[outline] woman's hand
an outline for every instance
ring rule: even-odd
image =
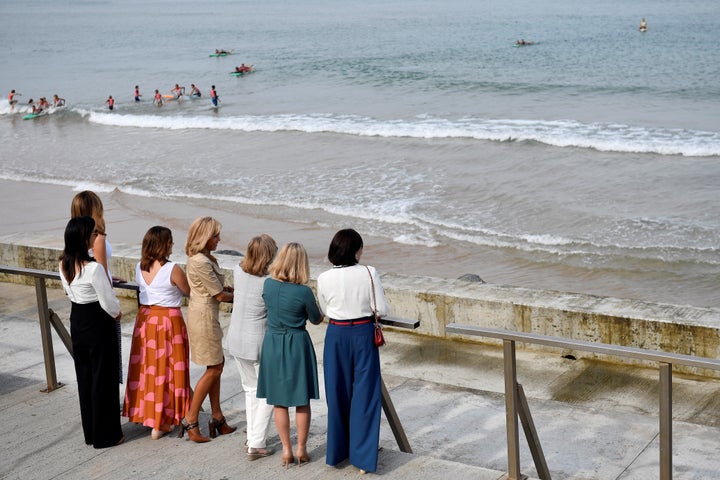
[[[225,287],[224,289],[213,297],[214,298],[219,302],[223,302],[232,303],[234,299],[234,295],[232,291],[228,291],[225,289],[229,287]]]

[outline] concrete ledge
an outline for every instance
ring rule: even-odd
[[[720,309],[654,303],[590,295],[530,289],[434,278],[383,274],[382,278],[393,316],[420,320],[420,327],[415,334],[444,338],[458,338],[468,342],[498,343],[492,340],[450,335],[444,327],[451,322],[560,337],[720,359]],[[0,264],[56,271],[60,249],[43,246],[39,247],[0,242]],[[110,267],[115,276],[132,280],[139,255],[139,246],[115,246]],[[587,358],[592,357],[616,363],[642,363],[634,360],[580,352],[558,350],[558,354]],[[228,269],[226,278],[232,283],[231,267],[240,259],[235,256],[218,255],[222,267]],[[676,371],[720,378],[720,372],[677,367]],[[327,266],[313,265],[311,287],[317,277]],[[0,275],[0,281],[25,282],[16,276]],[[173,260],[182,265],[186,262],[184,256],[174,255]],[[133,294],[120,290],[119,294]],[[538,346],[530,348],[548,350]]]

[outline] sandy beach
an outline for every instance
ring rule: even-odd
[[[329,265],[325,257],[329,243],[335,231],[318,224],[295,223],[239,212],[235,205],[218,201],[190,199],[186,201],[129,195],[116,190],[112,192],[97,192],[103,201],[109,241],[116,246],[137,246],[138,256],[143,235],[153,225],[165,225],[173,231],[176,253],[183,252],[188,227],[195,218],[208,215],[217,218],[223,226],[219,250],[235,250],[243,253],[249,239],[260,233],[268,233],[280,244],[296,241],[305,245],[313,265]],[[0,180],[0,200],[4,213],[0,228],[0,241],[63,248],[62,234],[69,217],[70,203],[77,190],[68,187],[49,184]],[[433,268],[437,261],[434,255],[423,255],[425,248],[398,245],[386,240],[363,235],[366,246],[363,260],[378,267],[381,271],[405,274],[431,276],[455,276],[451,270]],[[408,258],[425,257],[425,262],[408,262]]]
[[[384,238],[370,236],[361,231],[365,242],[363,262],[375,266],[382,273],[388,273],[445,278],[456,278],[469,273],[478,275],[489,283],[565,292],[586,293],[609,297],[630,298],[666,303],[707,306],[681,292],[672,297],[668,290],[656,289],[642,279],[648,272],[637,272],[636,278],[626,278],[622,284],[602,273],[583,271],[581,279],[576,269],[560,266],[529,262],[505,253],[483,249],[448,246],[429,247],[400,244]],[[273,218],[272,209],[257,207],[257,214],[252,213],[253,207],[238,208],[236,203],[205,199],[165,199],[132,195],[116,190],[111,192],[97,192],[103,200],[109,240],[115,246],[125,247],[125,251],[136,249],[139,256],[143,234],[153,225],[165,225],[173,230],[176,254],[182,255],[188,227],[196,217],[208,215],[216,218],[224,225],[219,250],[244,251],[249,239],[260,233],[269,233],[280,244],[298,240],[306,247],[312,265],[329,266],[326,257],[328,245],[336,230],[318,223],[294,222]],[[70,203],[77,190],[69,187],[43,183],[0,180],[0,202],[4,213],[0,228],[0,241],[5,242],[63,248],[62,236],[69,214]]]

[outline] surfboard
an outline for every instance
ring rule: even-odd
[[[209,54],[209,57],[222,57],[226,56],[231,55],[233,54],[234,50],[229,50],[231,51],[220,53],[215,53]]]
[[[38,118],[44,114],[33,113],[29,113],[31,114],[27,114],[22,117],[25,120]]]
[[[249,74],[254,72],[254,69],[252,65],[251,66],[250,64],[249,69],[250,70],[242,72],[234,71],[228,72],[232,75],[237,77],[238,76],[244,76],[245,74]]]

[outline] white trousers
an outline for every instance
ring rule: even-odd
[[[241,377],[242,386],[245,394],[247,432],[247,443],[250,448],[265,448],[267,433],[272,416],[274,407],[268,404],[264,398],[257,398],[256,394],[258,381],[259,363],[258,361],[247,360],[234,357],[235,361]]]

